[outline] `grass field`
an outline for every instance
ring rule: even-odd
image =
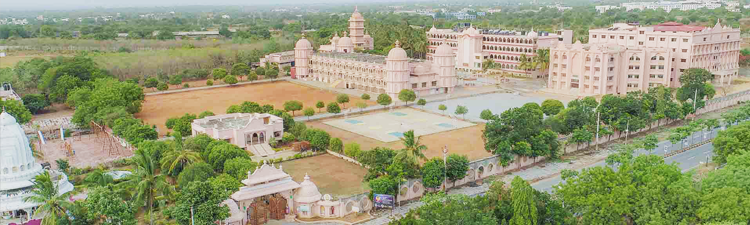
[[[188,113],[198,114],[209,109],[216,114],[224,114],[229,106],[240,104],[245,101],[252,101],[262,105],[271,104],[278,109],[283,109],[283,103],[290,100],[297,100],[302,102],[305,107],[313,107],[317,101],[324,101],[326,104],[336,100],[336,94],[321,90],[286,82],[271,82],[209,89],[167,94],[146,96],[141,112],[137,113],[135,117],[143,119],[146,123],[157,125],[160,135],[166,134],[165,122],[169,118],[183,115]],[[364,101],[357,97],[350,96],[350,102],[346,107],[353,107],[356,102]],[[368,104],[372,105],[376,103],[369,100]],[[297,111],[295,115],[300,115],[302,111]]]
[[[61,54],[49,53],[37,52],[8,52],[6,57],[0,58],[0,68],[5,68],[14,67],[18,62],[30,60],[34,58],[43,58],[48,59],[51,57],[55,57]]]
[[[483,124],[467,127],[443,132],[420,136],[421,143],[427,146],[428,150],[424,152],[427,158],[442,157],[443,146],[447,146],[449,150],[449,154],[455,153],[461,155],[466,155],[471,160],[492,156],[492,154],[484,150],[484,145],[481,137],[484,126]],[[307,122],[308,128],[312,127],[325,130],[330,133],[332,137],[336,137],[341,138],[344,143],[356,142],[360,145],[362,150],[369,150],[376,147],[387,147],[396,150],[404,148],[401,141],[384,142],[325,124],[326,121],[340,119],[339,118],[334,119],[322,120]],[[384,111],[375,111],[367,114],[381,113]]]
[[[330,194],[333,196],[340,196],[344,197],[350,195],[359,194],[369,190],[366,183],[363,183],[363,178],[367,171],[366,169],[354,164],[345,161],[332,155],[326,154],[292,161],[282,162],[283,170],[292,176],[295,181],[302,182],[306,173],[310,177],[312,182],[316,184],[321,194]]]

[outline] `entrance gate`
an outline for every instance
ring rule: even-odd
[[[249,218],[248,223],[252,225],[258,225],[267,223],[270,219],[277,220],[281,220],[285,219],[286,212],[287,200],[281,196],[277,194],[270,196],[266,196],[258,198],[253,202],[247,210],[247,218]]]

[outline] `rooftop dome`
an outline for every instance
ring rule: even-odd
[[[533,29],[532,27],[531,31],[528,32],[527,37],[534,38],[538,37],[538,33],[533,30]]]
[[[300,188],[298,188],[293,198],[295,202],[310,203],[315,202],[320,200],[322,196],[317,187],[311,180],[310,182],[310,177],[306,174],[302,183],[300,183]]]
[[[368,31],[365,31],[364,39],[365,38],[369,38],[372,36],[370,36]]]
[[[387,60],[407,60],[408,58],[406,53],[405,50],[400,47],[400,42],[397,40],[395,43],[395,47],[390,50],[387,57]]]
[[[437,30],[434,25],[434,23],[432,27],[429,31],[430,32],[437,32]]]
[[[440,44],[435,53],[435,55],[444,56],[453,55],[453,51],[451,47],[444,42],[442,43],[444,44]]]
[[[311,49],[312,47],[311,43],[305,38],[304,33],[302,37],[302,38],[298,40],[298,41],[295,46],[295,48],[300,49]]]
[[[339,38],[340,39],[337,32],[335,32],[334,35],[331,40],[331,44],[335,44],[338,43]]]
[[[467,34],[472,35],[478,34],[478,32],[475,28],[471,27],[469,28],[464,30],[463,33],[463,34]]]
[[[340,38],[337,43],[337,46],[345,47],[352,46],[353,46],[353,44],[352,39],[346,36],[341,38]]]

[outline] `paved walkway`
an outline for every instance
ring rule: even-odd
[[[225,84],[209,86],[194,87],[170,90],[161,91],[145,93],[145,97],[146,96],[177,93],[184,92],[202,90],[232,86],[238,86],[252,84],[272,82],[278,81],[291,80],[291,77],[281,77],[283,78],[271,79],[265,79],[257,81],[244,81],[233,85]]]

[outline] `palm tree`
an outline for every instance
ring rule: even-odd
[[[52,179],[51,175],[45,169],[44,173],[38,175],[34,178],[31,195],[23,198],[24,202],[32,202],[40,205],[35,214],[46,213],[42,221],[42,225],[50,225],[57,224],[57,219],[64,219],[69,221],[66,212],[66,208],[72,207],[68,199],[70,192],[59,194],[59,188]]]
[[[135,174],[128,176],[128,179],[120,184],[124,187],[133,190],[135,194],[132,199],[137,202],[133,205],[142,206],[145,202],[149,209],[150,224],[153,224],[153,205],[154,199],[157,194],[167,194],[171,193],[170,186],[167,181],[165,175],[161,174],[157,171],[157,162],[154,162],[151,152],[143,149],[137,149],[133,158],[137,166],[137,169]]]
[[[495,63],[493,59],[485,59],[482,64],[482,69],[484,73],[488,72],[486,71],[495,67]]]
[[[103,169],[99,168],[86,175],[84,181],[88,183],[93,186],[106,186],[109,184],[114,182],[114,180],[112,176],[106,173]]]
[[[173,149],[162,156],[161,163],[161,169],[168,171],[168,174],[173,174],[175,168],[184,168],[193,163],[201,161],[200,153],[196,152],[191,149],[185,149],[183,143],[182,136],[177,132],[175,132],[174,137],[175,137]]]
[[[527,57],[526,54],[521,54],[519,58],[520,63],[519,64],[518,69],[524,70],[524,74],[527,74],[528,70],[533,69],[533,63],[529,60],[531,59]]]
[[[419,165],[419,159],[427,160],[426,156],[421,152],[428,148],[420,143],[420,137],[415,137],[413,129],[403,133],[403,137],[399,139],[404,143],[404,147],[399,154],[403,154],[411,160],[416,164]]]
[[[538,68],[543,74],[544,79],[545,77],[545,82],[548,75],[546,71],[549,67],[550,58],[549,57],[549,53],[550,49],[537,49],[536,56],[534,56],[533,63],[533,68]]]

